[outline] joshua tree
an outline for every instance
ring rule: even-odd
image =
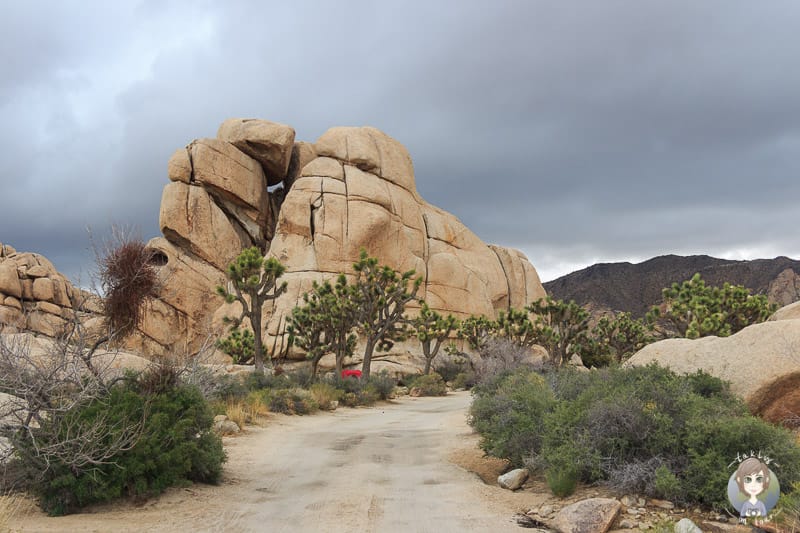
[[[691,279],[664,289],[662,307],[654,306],[648,314],[649,320],[664,319],[680,336],[691,338],[713,335],[722,337],[731,335],[749,325],[766,320],[776,309],[775,305],[769,303],[765,295],[752,295],[748,289],[741,285],[735,286],[725,282],[722,287],[708,287],[698,272]]]
[[[388,350],[394,341],[403,339],[407,333],[404,321],[405,305],[414,300],[422,281],[421,277],[413,278],[415,272],[411,270],[401,274],[388,266],[379,266],[376,258],[369,257],[362,248],[359,261],[353,265],[358,277],[350,292],[356,314],[356,325],[365,338],[365,349],[362,370],[363,377],[369,378],[373,353],[376,347],[382,351]]]
[[[326,353],[335,353],[336,374],[340,376],[345,358],[352,355],[358,338],[353,331],[355,327],[355,312],[350,295],[350,287],[345,276],[340,274],[334,286],[328,281],[321,284],[314,282],[312,290],[303,296],[304,305],[296,307],[288,319],[287,331],[290,343],[306,351],[306,356],[311,365],[312,377],[316,376],[319,361]]]
[[[217,291],[229,303],[237,301],[241,304],[242,312],[238,318],[228,319],[232,324],[232,329],[238,328],[245,317],[249,319],[253,334],[253,354],[256,372],[264,373],[264,354],[261,323],[262,308],[266,301],[275,299],[286,290],[286,281],[278,286],[278,279],[285,273],[285,267],[275,258],[265,259],[257,247],[251,247],[242,251],[238,257],[229,266],[226,275],[230,282],[233,292],[222,286],[217,286]]]
[[[534,315],[533,323],[535,342],[547,349],[551,362],[556,366],[560,366],[569,360],[572,355],[579,352],[580,342],[585,333],[589,317],[587,311],[573,301],[566,302],[546,297],[526,306],[526,310]]]
[[[420,341],[426,361],[424,370],[424,374],[429,374],[434,359],[437,355],[442,344],[448,339],[450,334],[458,328],[458,320],[451,315],[444,317],[436,311],[430,309],[427,303],[423,302],[418,316],[409,322],[415,334]]]

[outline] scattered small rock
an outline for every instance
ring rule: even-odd
[[[221,435],[225,435],[236,434],[240,432],[239,426],[234,421],[228,420],[226,416],[224,420],[216,421],[214,424],[214,429],[217,433]]]
[[[591,498],[577,502],[565,507],[558,512],[553,520],[552,527],[563,533],[605,533],[610,527],[617,515],[621,507],[620,502],[615,499],[607,498]]]
[[[621,519],[618,525],[620,529],[633,529],[638,527],[639,526],[639,522],[634,520],[628,519]]]
[[[650,506],[659,508],[664,509],[670,510],[675,508],[675,505],[671,502],[666,500],[652,499],[647,502]]]
[[[626,495],[621,498],[620,499],[621,504],[627,507],[632,507],[636,505],[637,501],[637,500],[636,496],[628,495]]]
[[[548,517],[553,514],[554,510],[553,506],[548,504],[543,504],[539,509],[538,514],[543,517]]]
[[[515,469],[504,474],[498,477],[497,482],[500,487],[510,490],[516,490],[522,486],[527,479],[529,474],[527,469]]]
[[[224,414],[219,414],[221,415],[216,415],[214,418],[214,423],[223,422],[228,420],[228,416]]]
[[[675,533],[703,533],[701,529],[691,520],[687,518],[683,518],[675,525],[674,530]]]
[[[749,526],[743,525],[736,523],[731,524],[717,521],[703,521],[701,524],[701,528],[704,532],[713,533],[749,533],[754,530]]]

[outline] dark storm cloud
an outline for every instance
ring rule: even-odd
[[[18,3],[8,7],[0,24],[4,68],[0,70],[0,109],[5,126],[0,132],[0,241],[45,254],[70,276],[91,261],[85,227],[101,232],[113,222],[138,226],[145,238],[155,236],[166,162],[173,150],[197,137],[214,136],[219,123],[231,116],[258,117],[294,125],[299,139],[313,141],[331,125],[373,125],[405,143],[413,157],[419,191],[429,201],[455,214],[485,240],[524,249],[545,278],[595,260],[642,259],[662,253],[759,254],[800,255],[800,244],[792,231],[800,197],[800,69],[796,69],[800,8],[793,2],[484,2],[143,2]]]

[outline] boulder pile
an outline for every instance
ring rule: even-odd
[[[328,130],[314,143],[295,142],[294,128],[262,120],[232,119],[221,124],[216,139],[200,139],[175,152],[168,162],[168,183],[161,200],[160,225],[163,235],[147,244],[156,251],[156,261],[165,283],[158,302],[147,313],[136,348],[149,355],[174,349],[197,350],[207,338],[222,333],[221,318],[236,312],[215,294],[215,287],[225,283],[224,270],[243,248],[257,245],[265,255],[279,259],[287,268],[288,290],[265,311],[262,318],[267,344],[282,343],[286,317],[316,281],[333,278],[341,272],[353,277],[352,267],[362,248],[382,263],[401,271],[413,269],[424,281],[419,293],[434,310],[463,317],[478,313],[494,318],[498,310],[521,306],[546,295],[535,270],[521,251],[485,244],[456,217],[426,202],[418,193],[411,158],[403,145],[372,127],[339,127]]]
[[[67,324],[74,319],[76,311],[82,315],[81,319],[101,313],[101,308],[98,299],[85,291],[75,287],[68,279],[57,271],[53,264],[42,255],[26,252],[17,252],[13,247],[0,243],[0,330],[7,327],[17,330],[26,330],[52,337],[60,335]]]

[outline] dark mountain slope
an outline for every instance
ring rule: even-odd
[[[582,305],[589,305],[593,311],[627,311],[638,317],[643,316],[650,307],[660,302],[663,288],[690,278],[699,272],[708,285],[721,285],[726,282],[747,287],[754,293],[765,294],[780,306],[786,305],[800,299],[800,261],[782,257],[744,261],[719,259],[704,255],[690,256],[665,255],[637,264],[625,263],[600,263],[543,284],[548,294],[556,299],[573,300]]]

